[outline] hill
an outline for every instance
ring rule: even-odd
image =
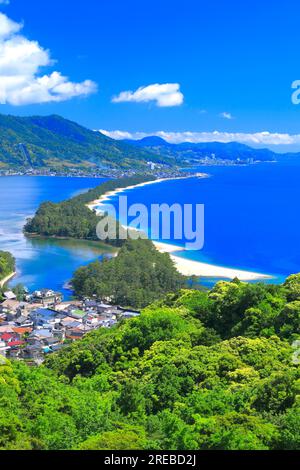
[[[0,115],[0,168],[24,168],[28,167],[39,168],[47,167],[53,169],[66,169],[71,167],[86,168],[98,166],[117,168],[135,168],[144,167],[149,159],[156,162],[161,162],[161,157],[145,149],[141,149],[124,142],[119,142],[109,138],[100,133],[85,128],[76,123],[55,115],[44,117],[39,116],[31,117],[21,117]]]
[[[7,450],[137,450],[179,451],[210,450],[300,450],[299,366],[297,362],[297,351],[292,345],[299,336],[300,290],[300,275],[293,275],[281,286],[232,282],[220,282],[209,292],[181,290],[171,294],[144,309],[139,317],[119,322],[114,328],[100,328],[89,333],[82,339],[66,346],[57,353],[49,354],[43,366],[33,367],[21,361],[7,361],[3,358],[0,368],[0,450]]]
[[[163,139],[157,136],[149,136],[137,141],[131,140],[122,141],[139,148],[146,149],[163,158],[175,158],[176,161],[188,160],[195,161],[207,158],[221,160],[237,160],[246,161],[250,160],[259,161],[277,161],[277,154],[268,149],[255,149],[249,146],[237,142],[223,143],[219,142],[197,143],[192,143],[188,142],[177,144],[170,144]]]

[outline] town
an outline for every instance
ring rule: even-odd
[[[47,355],[58,351],[65,346],[84,337],[87,333],[100,328],[109,328],[123,320],[139,316],[140,312],[116,306],[93,299],[64,301],[61,293],[46,289],[31,293],[25,293],[24,300],[19,301],[14,293],[10,290],[4,293],[5,300],[0,304],[0,355],[12,359],[23,360],[32,365],[39,365],[43,363]]]

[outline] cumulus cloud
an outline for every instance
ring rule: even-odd
[[[41,68],[46,67],[53,66],[54,62],[50,56],[50,52],[42,47],[37,41],[30,40],[20,33],[24,25],[14,22],[1,12],[0,15],[0,104],[22,105],[52,102],[59,102],[80,96],[86,96],[97,91],[97,84],[90,80],[86,80],[80,83],[75,83],[71,81],[65,76],[61,72],[55,71],[50,74],[46,75],[41,74]]]
[[[291,134],[263,132],[251,133],[232,133],[216,131],[212,132],[193,132],[189,131],[181,132],[172,132],[160,131],[151,133],[137,132],[131,132],[116,130],[115,131],[101,130],[102,133],[114,139],[130,139],[137,140],[149,136],[158,136],[170,143],[175,143],[189,142],[193,143],[214,142],[220,142],[225,143],[234,142],[238,142],[251,145],[264,145],[268,146],[273,145],[289,145],[300,144],[300,134],[291,135]]]
[[[184,96],[180,90],[180,85],[176,83],[168,83],[164,84],[151,84],[151,85],[138,88],[136,91],[122,91],[119,95],[112,98],[112,103],[131,102],[142,103],[151,102],[155,102],[158,107],[171,107],[178,106],[182,104],[184,100]]]
[[[220,112],[220,117],[221,117],[225,119],[232,120],[233,118],[232,114],[228,112],[222,112],[221,114]]]

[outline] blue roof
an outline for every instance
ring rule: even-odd
[[[47,309],[38,308],[33,311],[32,314],[40,317],[43,318],[49,319],[50,318],[55,317],[57,316],[57,312],[53,310]]]
[[[49,338],[53,336],[51,331],[50,331],[46,329],[41,329],[39,330],[35,330],[29,335],[32,336],[36,336],[34,335],[41,336],[47,338]]]

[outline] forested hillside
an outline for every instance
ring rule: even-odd
[[[151,240],[130,240],[126,241],[120,250],[117,257],[109,260],[99,261],[94,262],[87,266],[78,269],[75,273],[72,283],[76,295],[80,297],[96,297],[99,299],[108,298],[115,304],[128,307],[141,308],[146,306],[150,303],[161,298],[165,293],[177,291],[184,286],[185,278],[177,270],[168,254],[157,251]]]
[[[126,143],[118,142],[103,135],[99,132],[95,132],[59,116],[31,117],[21,117],[0,115],[0,167],[9,168],[41,168],[45,167],[56,170],[76,167],[85,169],[96,166],[104,166],[116,168],[145,168],[148,160],[161,161],[163,160],[145,149],[139,149]]]
[[[265,450],[280,449],[300,449],[300,373],[296,340],[299,336],[300,302],[300,275],[290,277],[283,286],[245,284],[238,281],[218,283],[209,293],[183,290],[172,294],[146,308],[140,317],[126,321],[111,329],[97,330],[58,353],[50,356],[43,366],[31,369],[21,362],[2,362],[0,366],[0,449],[169,449],[230,450],[253,449]]]

